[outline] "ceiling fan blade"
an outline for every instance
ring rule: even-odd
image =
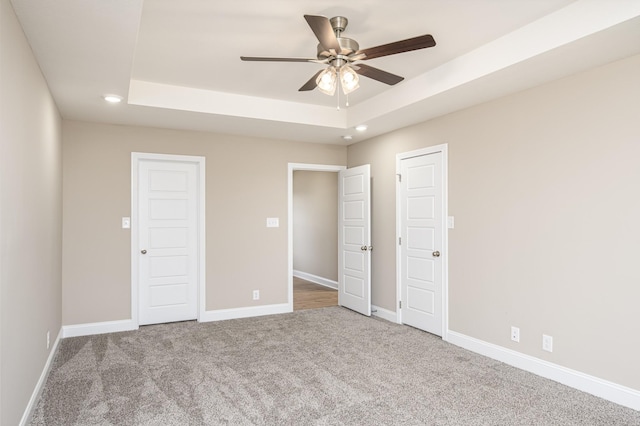
[[[353,66],[354,70],[360,75],[376,80],[389,85],[394,85],[405,79],[403,77],[363,64],[358,64]]]
[[[410,51],[432,47],[436,45],[434,38],[430,35],[425,35],[416,37],[370,48],[359,50],[354,55],[366,55],[362,58],[357,59],[363,60],[386,56]]]
[[[323,47],[327,50],[333,50],[338,54],[342,50],[331,25],[329,19],[323,16],[309,15],[304,15],[305,19],[311,28],[322,47]]]
[[[316,73],[314,74],[312,78],[307,81],[299,90],[300,91],[309,91],[315,89],[317,85],[316,80],[319,75],[323,70],[323,68]]]
[[[252,61],[287,62],[320,62],[315,58],[292,58],[270,57],[252,57],[242,56],[239,58],[243,61]]]

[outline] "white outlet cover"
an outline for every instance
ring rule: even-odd
[[[266,226],[275,228],[279,227],[279,218],[275,217],[277,218],[267,218],[266,221]]]
[[[511,330],[511,340],[515,342],[519,342],[520,338],[520,331],[518,327],[513,327],[512,325]]]
[[[542,349],[549,352],[553,352],[553,337],[548,335],[543,334],[542,345]]]

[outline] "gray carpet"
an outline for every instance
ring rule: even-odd
[[[44,390],[31,421],[32,425],[333,425],[640,425],[640,412],[631,410],[453,346],[427,333],[381,320],[368,318],[339,307],[333,307],[272,316],[200,324],[191,322],[146,326],[137,331],[66,339],[62,341]]]

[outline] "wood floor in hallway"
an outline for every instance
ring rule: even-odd
[[[293,276],[293,289],[294,311],[308,309],[312,309],[333,306],[337,306],[338,302],[338,291],[325,286],[319,285]]]

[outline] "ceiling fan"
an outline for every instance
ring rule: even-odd
[[[436,42],[431,35],[424,35],[411,38],[365,49],[360,49],[358,44],[355,40],[340,36],[346,28],[348,23],[347,17],[337,16],[330,19],[323,16],[309,15],[303,15],[319,42],[316,58],[255,57],[241,56],[240,59],[244,61],[304,62],[309,62],[330,65],[326,68],[319,71],[301,87],[298,91],[310,91],[317,87],[322,92],[329,95],[334,95],[339,80],[343,93],[347,94],[359,88],[358,74],[390,85],[395,85],[405,78],[364,64],[354,62],[367,60],[435,46]]]

